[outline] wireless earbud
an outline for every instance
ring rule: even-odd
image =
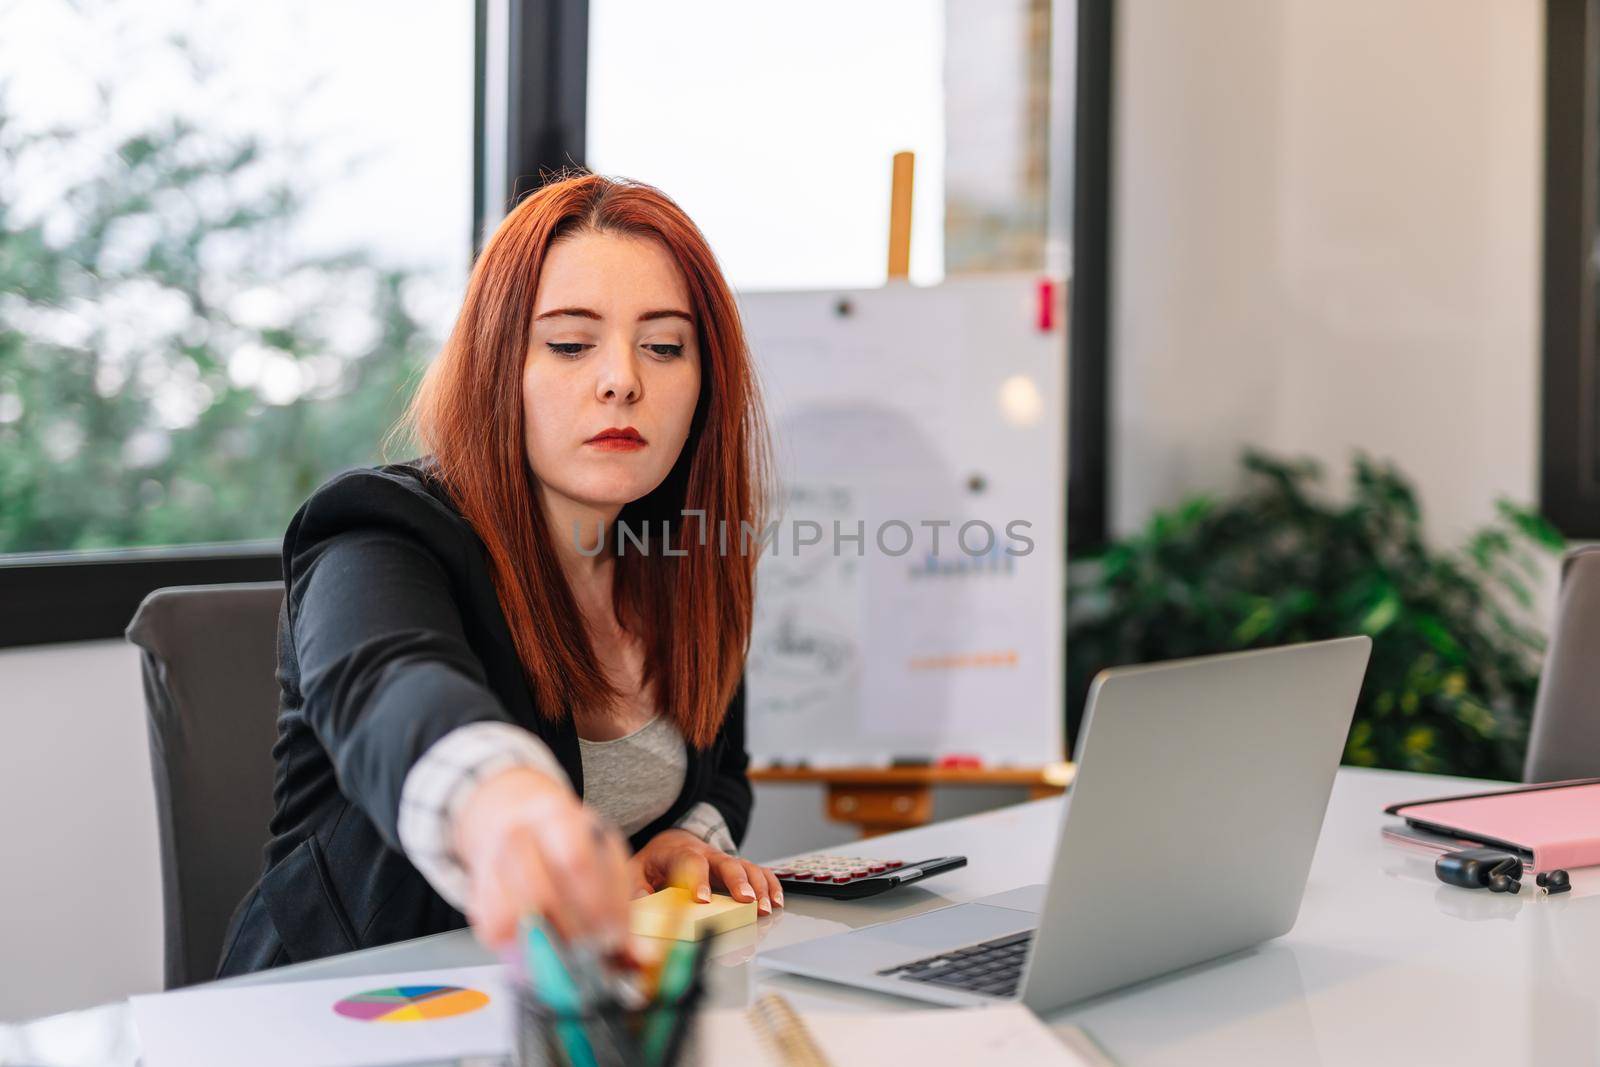
[[[1490,892],[1518,894],[1521,888],[1520,878],[1512,874],[1513,869],[1520,875],[1521,863],[1513,858],[1508,858],[1491,868],[1488,881]]]
[[[1535,880],[1537,885],[1546,889],[1548,893],[1553,894],[1570,891],[1571,887],[1569,874],[1566,870],[1557,869],[1551,871],[1538,873]]]

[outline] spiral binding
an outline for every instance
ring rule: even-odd
[[[749,1009],[748,1014],[753,1028],[764,1045],[787,1067],[831,1067],[831,1063],[815,1042],[813,1035],[786,999],[778,994],[767,994],[755,1001]]]

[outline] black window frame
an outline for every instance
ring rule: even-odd
[[[1104,547],[1108,534],[1110,378],[1110,253],[1113,236],[1111,207],[1114,87],[1115,0],[1077,0],[1075,113],[1073,169],[1071,308],[1069,318],[1067,457],[1067,551],[1069,560],[1093,556]]]
[[[508,191],[508,199],[491,218],[497,218],[520,196],[536,188],[540,177],[567,166],[584,166],[587,77],[588,0],[475,0],[474,55],[473,221],[471,233],[462,236],[476,251],[487,222],[491,188]],[[270,540],[235,543],[130,548],[107,551],[0,554],[0,648],[120,638],[143,597],[156,589],[171,586],[282,580],[280,545]],[[491,49],[505,49],[505,130],[488,130],[487,74]],[[500,138],[504,146],[505,174],[488,174],[489,139]],[[490,39],[491,21],[506,28],[504,41]]]
[[[1597,226],[1600,158],[1600,0],[1546,0],[1545,166],[1542,389],[1540,496],[1543,513],[1569,538],[1600,539],[1600,351],[1597,347],[1596,294],[1600,230]]]

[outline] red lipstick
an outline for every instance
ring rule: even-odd
[[[632,426],[607,428],[589,439],[584,443],[605,451],[626,452],[636,451],[646,446],[647,442]]]

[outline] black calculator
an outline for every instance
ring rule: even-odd
[[[964,867],[967,862],[966,856],[948,856],[912,862],[825,854],[812,854],[775,862],[769,866],[778,878],[785,892],[847,900],[869,897],[948,871]]]

